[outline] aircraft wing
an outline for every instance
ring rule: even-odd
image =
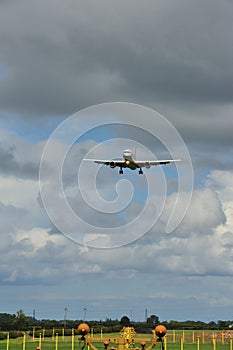
[[[137,167],[147,167],[147,168],[151,166],[164,165],[171,163],[173,163],[181,161],[181,159],[173,160],[174,159],[170,160],[163,160],[147,161],[135,161],[135,164],[139,166]]]
[[[82,159],[86,161],[91,161],[98,164],[108,165],[107,166],[111,164],[109,163],[114,163],[115,166],[120,166],[118,167],[124,166],[125,162],[124,160],[103,160],[87,159]]]

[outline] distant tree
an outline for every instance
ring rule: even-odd
[[[28,323],[27,318],[23,311],[23,309],[22,311],[21,309],[17,311],[16,320],[15,318],[14,324],[14,328],[20,330],[27,330],[28,326]]]
[[[229,321],[218,320],[218,325],[219,329],[226,329],[230,327],[228,326],[232,324],[232,321],[228,320]]]
[[[7,313],[0,313],[0,330],[3,331],[7,331],[15,329],[13,328],[13,324],[15,320],[16,315],[12,315]]]
[[[125,326],[127,326],[125,327],[130,326],[130,320],[127,316],[123,316],[120,321],[120,323],[123,327]]]
[[[217,327],[217,325],[215,321],[212,321],[208,323],[208,328],[211,329],[216,329]]]
[[[179,329],[180,329],[183,327],[179,324],[181,323],[175,320],[170,320],[170,321],[167,325],[167,327],[174,330]]]
[[[108,327],[111,326],[119,325],[119,320],[115,319],[115,320],[110,319],[112,318],[106,318],[105,322],[104,320],[104,325]]]
[[[159,317],[155,315],[152,315],[148,317],[147,320],[147,324],[153,326],[157,325],[159,322]]]

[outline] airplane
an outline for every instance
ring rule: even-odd
[[[139,170],[139,174],[143,174],[143,172],[142,168],[144,167],[148,169],[152,166],[162,165],[166,165],[167,164],[182,161],[179,159],[175,160],[169,159],[171,160],[162,160],[144,161],[140,161],[136,160],[134,155],[132,151],[130,149],[126,149],[123,153],[123,159],[121,160],[103,160],[87,159],[83,159],[87,161],[92,161],[98,164],[102,164],[110,167],[111,168],[119,167],[119,174],[123,174],[123,168],[128,168],[132,170],[140,169]]]

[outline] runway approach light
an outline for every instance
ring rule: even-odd
[[[159,326],[156,326],[155,331],[156,336],[157,334],[158,340],[158,341],[162,341],[162,339],[166,334],[167,330],[165,326],[161,325],[157,325]]]
[[[109,344],[109,340],[105,340],[104,343],[104,348],[107,349]]]
[[[90,332],[90,328],[88,324],[84,323],[81,324],[80,323],[77,329],[78,333],[83,337],[80,339],[85,340],[85,335],[89,334]]]
[[[140,346],[141,344],[141,349],[144,350],[146,345],[146,342],[145,341],[141,341]]]

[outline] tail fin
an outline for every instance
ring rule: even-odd
[[[136,160],[136,145],[134,145],[134,153],[133,151],[134,160]]]

